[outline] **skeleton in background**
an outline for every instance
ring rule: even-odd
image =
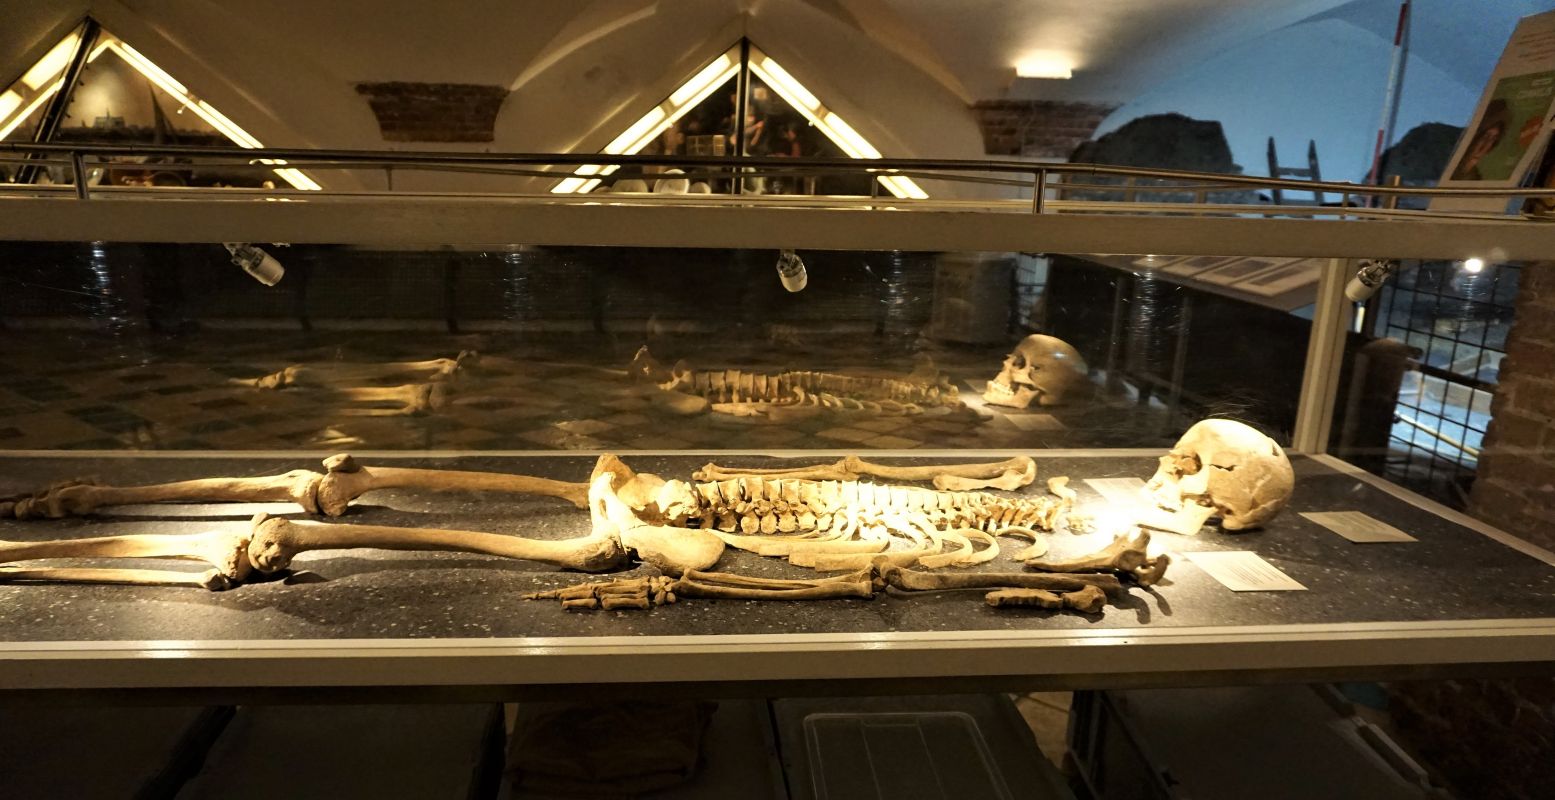
[[[935,478],[939,486],[981,481],[1029,481],[1036,469],[1018,459],[990,464],[894,468],[850,458],[823,467],[746,475],[708,464],[691,483],[634,471],[613,455],[600,456],[589,482],[575,483],[506,474],[361,466],[344,454],[327,459],[325,474],[302,470],[260,478],[216,478],[139,487],[69,484],[0,502],[0,515],[31,518],[85,514],[103,506],[173,501],[297,501],[306,511],[340,515],[354,498],[379,487],[507,491],[560,497],[590,510],[591,534],[567,540],[537,540],[483,532],[295,521],[258,514],[247,532],[219,531],[189,535],[146,534],[37,542],[0,542],[0,563],[59,558],[169,558],[206,562],[206,573],[84,567],[0,567],[0,580],[234,587],[255,576],[281,572],[301,552],[355,548],[470,552],[536,561],[567,569],[598,572],[626,568],[634,558],[658,568],[665,576],[589,584],[553,595],[574,608],[646,607],[683,597],[796,600],[869,595],[888,586],[905,591],[965,588],[989,589],[989,604],[1099,611],[1107,596],[1124,591],[1119,575],[1146,586],[1160,579],[1169,560],[1145,555],[1148,536],[1123,537],[1097,556],[1057,564],[1036,560],[1046,550],[1042,534],[1056,528],[1075,497],[1061,479],[1049,479],[1050,497],[1007,497],[988,493],[873,484],[831,476],[868,474],[907,480]],[[852,570],[848,576],[792,581],[709,572],[728,545],[825,571]],[[1000,554],[995,536],[1028,537],[1034,544],[1018,555],[1028,568],[1049,574],[1009,573],[942,575],[909,569],[983,564]]]
[[[1282,448],[1275,441],[1243,423],[1225,419],[1207,419],[1194,424],[1160,461],[1160,466],[1146,485],[1156,506],[1139,524],[1181,534],[1195,534],[1211,518],[1219,516],[1223,530],[1238,531],[1262,526],[1278,514],[1293,493],[1294,471]]]
[[[692,369],[684,360],[669,368],[662,366],[645,346],[638,351],[627,371],[632,378],[652,383],[665,393],[656,398],[678,413],[691,415],[710,411],[744,417],[777,417],[825,408],[859,410],[888,414],[918,414],[930,410],[964,409],[957,387],[932,367],[923,368],[902,379],[857,376],[813,371],[754,372],[735,369],[705,371]]]
[[[1035,334],[1024,338],[1006,358],[998,375],[988,383],[983,398],[989,404],[1024,409],[1035,403],[1041,407],[1061,404],[1088,380],[1088,368],[1084,360],[1072,346],[1057,338],[1040,334]]]
[[[413,362],[357,363],[347,362],[320,362],[287,366],[273,373],[253,379],[232,379],[231,384],[270,390],[300,389],[319,393],[331,400],[351,405],[345,413],[360,416],[419,415],[442,409],[448,401],[448,386],[479,361],[476,351],[464,350],[455,357]],[[415,382],[398,385],[373,385],[399,378],[409,378]]]

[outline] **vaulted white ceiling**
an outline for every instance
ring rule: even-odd
[[[1242,45],[1318,15],[1335,15],[1389,38],[1396,0],[694,0],[463,0],[451,4],[420,0],[62,0],[0,0],[0,86],[20,73],[87,12],[264,140],[276,146],[385,147],[367,103],[353,88],[360,82],[400,81],[474,83],[511,88],[490,145],[441,145],[448,148],[536,151],[595,150],[740,35],[748,35],[890,156],[981,157],[980,135],[967,105],[980,99],[1020,98],[1125,103],[1218,51]],[[1416,23],[1417,55],[1434,47],[1448,60],[1492,62],[1503,41],[1480,41],[1469,7],[1484,2],[1541,10],[1545,0],[1421,0]],[[1057,55],[1074,63],[1073,80],[1011,80],[1014,63],[1033,54]],[[1313,59],[1343,59],[1344,53],[1313,53]]]

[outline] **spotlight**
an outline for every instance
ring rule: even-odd
[[[1485,263],[1483,259],[1475,257],[1467,259],[1462,262],[1464,271],[1471,274],[1479,274],[1484,269]]]
[[[804,289],[807,284],[807,272],[805,264],[794,250],[782,250],[776,263],[776,268],[783,286],[788,292],[795,293]]]
[[[1357,273],[1345,287],[1345,294],[1353,302],[1364,302],[1374,295],[1387,279],[1391,275],[1399,269],[1398,262],[1387,259],[1364,259]]]
[[[241,268],[265,286],[273,286],[281,280],[285,272],[284,267],[276,260],[257,246],[246,243],[223,243],[231,256],[232,263]]]

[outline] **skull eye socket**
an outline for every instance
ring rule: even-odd
[[[1010,353],[1011,366],[1017,368],[1024,368],[1026,365],[1026,358],[1020,353]]]

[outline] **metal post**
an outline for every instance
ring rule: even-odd
[[[53,138],[63,117],[91,49],[95,44],[101,29],[94,19],[87,17],[82,26],[80,39],[67,67],[60,87],[46,105],[38,126],[32,137],[34,143],[44,143]],[[25,165],[18,173],[17,184],[30,184],[35,181],[39,165]]]
[[[1044,210],[1044,198],[1046,186],[1046,169],[1038,168],[1035,173],[1034,180],[1033,214],[1042,214]]]
[[[1347,333],[1354,306],[1346,297],[1344,291],[1348,278],[1355,273],[1353,260],[1331,258],[1321,274],[1316,297],[1316,304],[1292,440],[1292,449],[1297,452],[1319,455],[1326,452],[1331,428]]]
[[[749,92],[749,75],[750,40],[742,37],[740,44],[740,68],[737,74],[737,92],[734,125],[735,142],[734,155],[738,158],[746,157],[745,127],[747,112],[747,100]],[[734,189],[734,194],[743,194],[743,168],[737,168]]]
[[[70,154],[74,179],[74,184],[77,200],[89,200],[88,180],[83,157],[80,151],[73,150]]]

